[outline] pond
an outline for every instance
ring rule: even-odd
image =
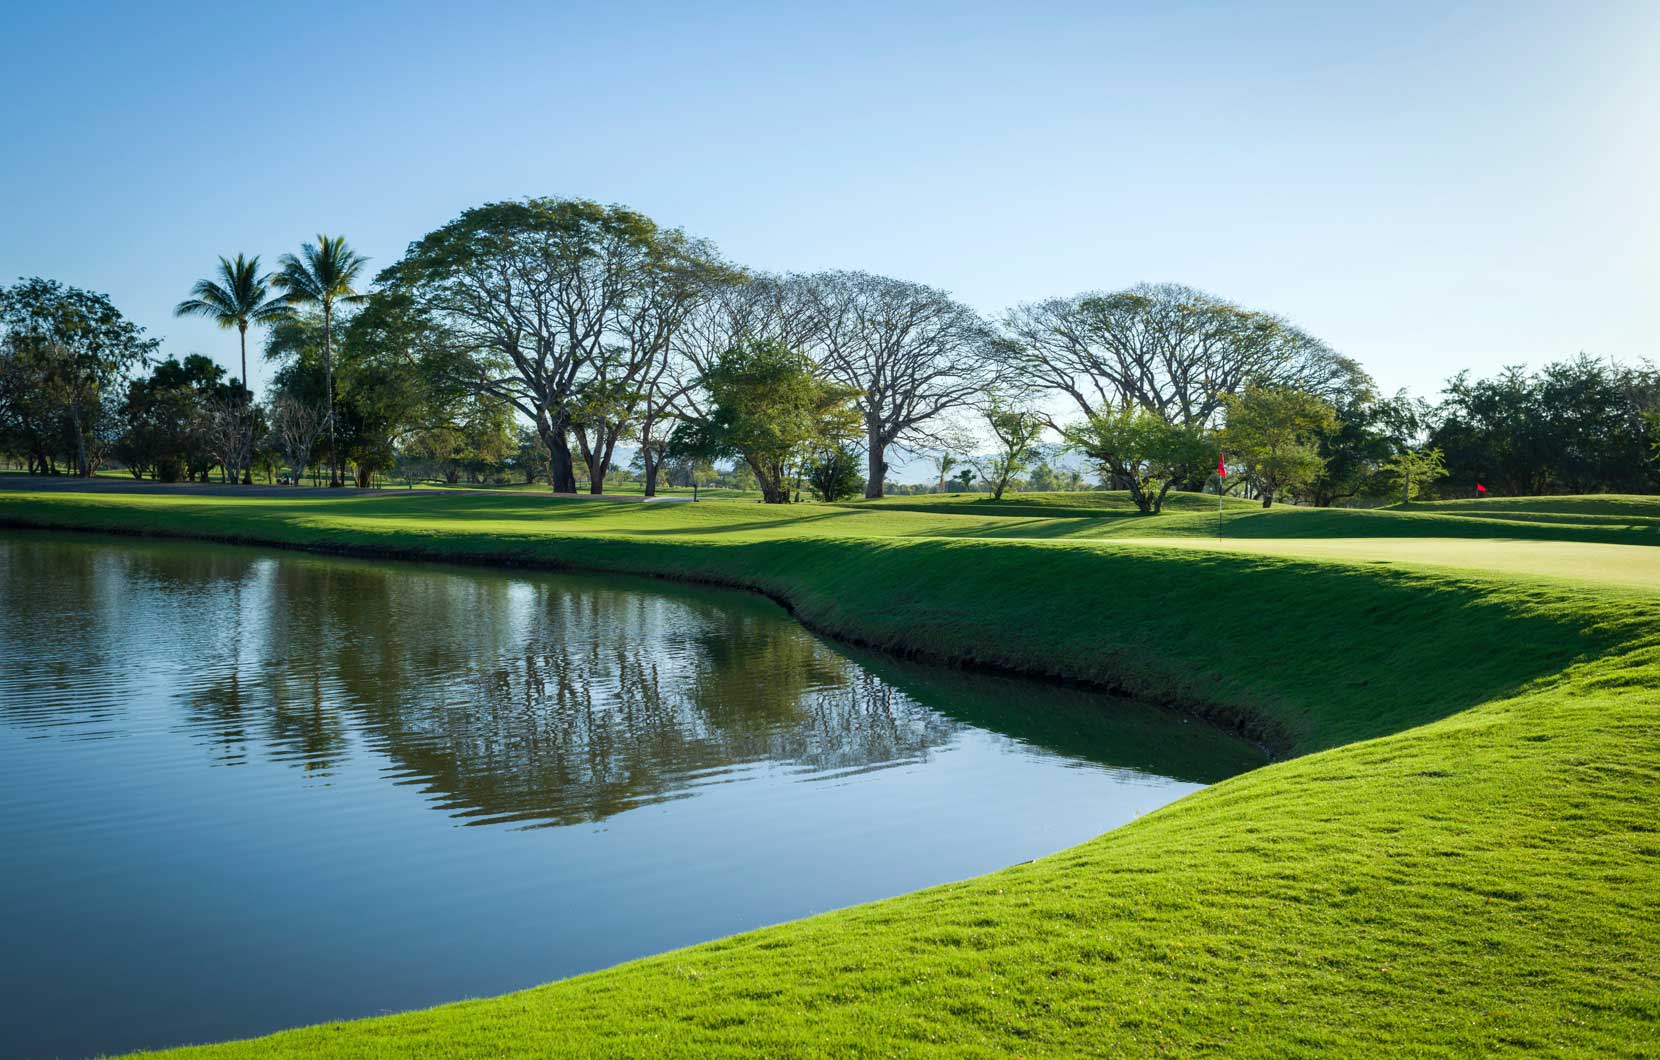
[[[690,943],[977,874],[1068,847],[1262,761],[1257,750],[1215,729],[1148,706],[1053,686],[912,666],[835,647],[757,596],[640,580],[379,563],[213,546],[0,532],[0,941],[0,1056],[74,1056],[237,1037],[514,990]]]

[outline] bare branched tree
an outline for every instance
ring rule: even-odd
[[[653,492],[655,475],[663,463],[674,426],[682,421],[706,419],[710,411],[700,380],[721,354],[745,341],[775,341],[795,350],[810,347],[817,325],[813,302],[806,284],[800,278],[760,274],[747,277],[723,277],[708,285],[679,320],[670,338],[668,355],[654,371],[643,402],[638,431],[649,496]]]
[[[239,386],[232,390],[226,390],[211,397],[204,412],[203,434],[209,451],[224,469],[229,481],[234,483],[245,482],[251,462],[252,440],[249,425],[252,419],[245,391]]]
[[[862,272],[828,272],[795,279],[804,285],[811,301],[814,351],[824,368],[835,380],[860,392],[858,407],[864,419],[868,467],[866,497],[882,497],[889,447],[937,444],[940,417],[983,396],[996,380],[995,333],[973,310],[936,288]]]
[[[671,368],[673,339],[691,314],[720,290],[741,280],[741,274],[721,264],[713,246],[677,231],[659,232],[637,267],[632,295],[620,302],[611,327],[617,341],[605,343],[578,382],[572,401],[572,427],[584,461],[591,469],[590,493],[600,494],[618,442],[631,436],[640,439],[648,477],[648,495],[654,493],[655,464],[648,451],[655,443],[658,457],[662,455],[661,419],[678,391]]]
[[[297,483],[311,462],[314,449],[326,423],[323,411],[310,405],[294,394],[279,392],[272,400],[270,417],[272,442],[290,466],[293,479]]]
[[[1094,292],[1019,306],[1008,314],[1004,326],[1014,341],[1011,366],[1036,386],[1068,395],[1086,418],[1135,407],[1150,409],[1171,423],[1189,427],[1214,427],[1225,399],[1251,384],[1293,387],[1323,396],[1340,387],[1359,368],[1317,339],[1277,316],[1242,308],[1195,289],[1174,284],[1144,285],[1113,293]]]

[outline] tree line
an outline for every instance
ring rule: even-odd
[[[1621,365],[1581,356],[1531,373],[1517,367],[1487,381],[1455,376],[1438,404],[1380,393],[1362,367],[1283,318],[1171,283],[1026,303],[990,320],[938,288],[854,270],[774,275],[739,268],[708,242],[619,206],[547,197],[477,206],[416,241],[376,277],[343,237],[321,235],[265,272],[257,255],[223,258],[176,309],[239,333],[240,379],[200,355],[169,359],[103,296],[35,277],[0,290],[0,451],[35,473],[90,475],[110,463],[161,481],[272,478],[370,485],[389,476],[488,479],[508,468],[557,492],[604,492],[627,449],[648,497],[662,484],[723,476],[758,490],[766,502],[884,495],[895,453],[932,454],[941,488],[979,487],[1000,498],[1012,487],[1083,482],[1054,466],[1056,456],[1098,469],[1100,486],[1128,491],[1143,512],[1159,512],[1170,490],[1218,489],[1319,506],[1488,490],[1505,493],[1651,491],[1660,485],[1660,377],[1651,364]],[[276,369],[262,401],[246,387],[248,331],[264,334],[260,354]]]

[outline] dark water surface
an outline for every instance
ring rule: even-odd
[[[371,563],[190,544],[134,543],[58,535],[0,532],[0,1056],[74,1056],[232,1037],[503,992],[746,929],[976,874],[1067,847],[1261,761],[1251,747],[1158,710],[1049,686],[906,666],[833,648],[761,598],[640,581]]]

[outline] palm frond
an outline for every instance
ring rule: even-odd
[[[270,298],[270,277],[259,274],[259,258],[238,254],[234,260],[221,256],[218,262],[217,279],[200,279],[192,288],[192,297],[178,304],[174,311],[176,316],[198,316],[213,320],[220,328],[230,328],[273,319],[284,307],[281,302]]]
[[[367,258],[350,249],[343,237],[319,234],[316,243],[302,243],[299,255],[285,254],[279,260],[279,271],[272,276],[272,283],[284,292],[284,300],[291,305],[362,301],[364,297],[355,289],[354,284],[368,262]]]

